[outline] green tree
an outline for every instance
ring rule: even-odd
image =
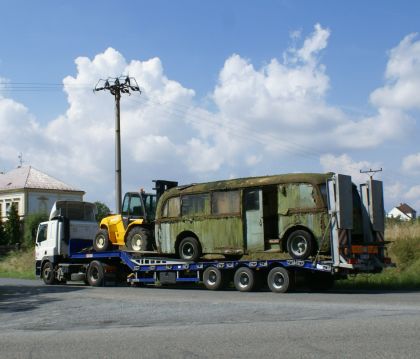
[[[5,245],[7,243],[7,239],[6,235],[3,221],[1,217],[0,218],[0,245]]]
[[[108,206],[105,204],[99,201],[94,202],[95,206],[96,205],[98,212],[96,216],[96,221],[99,222],[105,217],[109,215],[111,212]]]
[[[34,247],[37,232],[38,226],[40,223],[48,220],[48,214],[41,212],[39,213],[35,213],[27,215],[24,220],[24,226],[23,243],[24,247],[29,248]]]
[[[4,226],[5,228],[6,236],[7,240],[7,244],[12,245],[21,243],[21,222],[16,205],[12,203],[8,212],[7,219],[8,217],[8,219]]]

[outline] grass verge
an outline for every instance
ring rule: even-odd
[[[18,251],[13,251],[5,256],[0,258],[0,277],[7,278],[34,279],[35,279],[34,267],[35,269],[34,251],[32,247],[31,249]]]

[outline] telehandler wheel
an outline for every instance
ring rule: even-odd
[[[289,271],[286,269],[282,267],[276,267],[272,269],[271,269],[268,275],[267,279],[267,283],[271,291],[277,293],[284,293],[288,291],[290,287],[290,280]]]
[[[93,246],[95,251],[100,252],[104,252],[110,249],[111,245],[107,229],[100,229],[97,233],[93,241]]]
[[[287,250],[290,256],[294,259],[304,260],[310,257],[312,253],[313,247],[313,241],[311,235],[307,231],[303,230],[296,230],[290,234],[287,240]]]
[[[92,286],[96,287],[103,286],[104,284],[104,277],[105,279],[104,272],[104,268],[101,262],[97,261],[92,261],[89,266],[86,275],[87,282]]]
[[[151,240],[151,234],[149,230],[145,228],[139,227],[135,227],[131,229],[127,235],[126,242],[126,246],[130,249],[137,252],[142,251],[148,251]]]
[[[179,254],[179,257],[184,260],[196,261],[201,257],[202,253],[201,247],[197,239],[193,237],[186,237],[180,242],[178,250]]]
[[[206,288],[210,290],[217,290],[221,289],[226,286],[226,278],[227,280],[226,274],[228,273],[222,273],[221,270],[216,267],[212,266],[207,268],[206,268],[203,273],[203,282]]]
[[[234,277],[234,282],[235,288],[239,291],[244,292],[248,292],[253,290],[256,284],[256,277],[255,272],[251,269],[247,267],[241,267],[236,270]]]
[[[42,268],[42,278],[45,284],[50,285],[56,284],[57,282],[55,275],[55,271],[51,262],[47,261],[48,262],[45,262]]]

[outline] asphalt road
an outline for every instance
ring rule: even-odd
[[[213,292],[202,289],[181,289],[117,287],[95,288],[80,285],[46,286],[40,281],[0,279],[0,358],[223,358],[251,358],[255,357],[282,358],[418,358],[420,354],[420,292],[341,292],[315,293],[303,292],[280,294],[268,292],[242,293],[234,291]]]

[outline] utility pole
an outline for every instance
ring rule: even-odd
[[[373,175],[378,172],[382,172],[382,168],[373,170],[372,169],[366,170],[360,170],[360,173],[369,174],[370,180],[374,179],[373,178]]]
[[[100,79],[94,88],[94,92],[105,90],[109,91],[115,98],[115,177],[116,213],[120,215],[121,211],[122,187],[121,182],[121,147],[120,124],[120,104],[121,94],[131,94],[131,92],[129,91],[141,93],[140,89],[134,77],[107,78],[106,80]]]

